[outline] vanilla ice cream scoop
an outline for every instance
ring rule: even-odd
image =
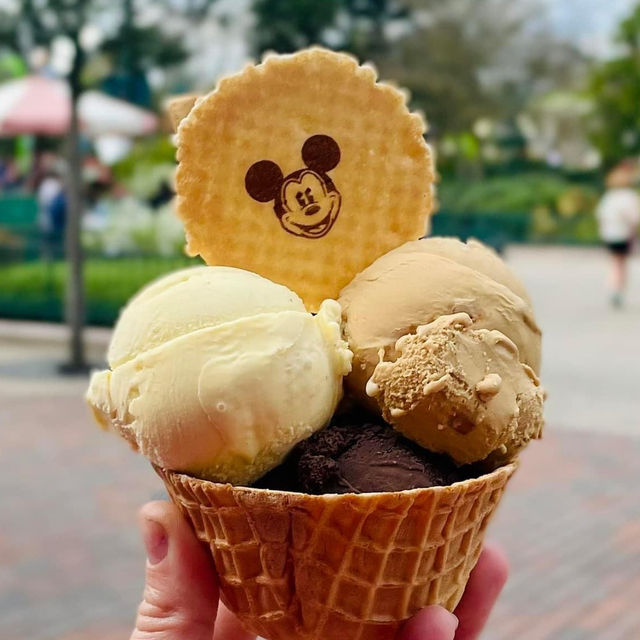
[[[352,353],[341,337],[339,303],[325,300],[316,316],[308,313],[296,293],[253,273],[229,267],[198,267],[173,273],[150,284],[129,302],[116,325],[108,354],[109,370],[93,373],[86,397],[99,424],[120,433],[155,464],[167,469],[189,473],[198,477],[237,484],[249,484],[278,464],[296,443],[328,423],[342,395],[342,378],[350,371]]]
[[[448,454],[458,464],[477,462],[492,456],[492,462],[498,464],[515,457],[518,451],[533,438],[540,437],[543,425],[542,410],[544,395],[537,376],[529,366],[520,362],[517,346],[500,331],[476,328],[468,313],[458,313],[440,317],[399,339],[395,345],[396,358],[388,361],[381,359],[367,385],[367,393],[378,401],[385,419],[406,436],[431,451]]]

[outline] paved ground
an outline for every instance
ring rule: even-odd
[[[640,472],[640,424],[637,399],[640,381],[640,261],[635,260],[628,308],[617,313],[607,307],[603,256],[594,251],[518,249],[507,256],[531,289],[545,334],[544,380],[550,391],[546,439],[531,446],[491,528],[491,535],[506,546],[513,565],[512,577],[484,637],[488,640],[630,640],[640,637],[640,503],[636,487]],[[112,640],[127,638],[142,584],[143,554],[134,524],[137,505],[160,494],[160,483],[146,463],[115,438],[101,433],[92,423],[81,400],[86,378],[57,378],[54,365],[62,356],[56,330],[0,322],[0,636],[4,640]],[[104,332],[92,333],[92,359],[99,361],[106,338]]]
[[[562,248],[554,249],[519,248],[510,252],[507,257],[517,273],[521,275],[532,295],[539,323],[544,332],[543,351],[543,379],[549,393],[546,412],[549,424],[555,427],[635,434],[640,434],[640,412],[635,401],[640,391],[640,255],[631,262],[630,287],[625,310],[616,310],[607,305],[607,256],[598,250]]]

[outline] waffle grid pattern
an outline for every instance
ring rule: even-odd
[[[190,519],[200,539],[209,545],[220,577],[223,599],[251,631],[273,640],[341,638],[352,640],[391,639],[403,621],[425,605],[438,603],[452,610],[460,599],[471,570],[478,559],[485,528],[515,467],[511,464],[483,477],[447,487],[392,493],[331,496],[316,496],[239,488],[213,483],[157,469],[174,501]]]
[[[248,66],[239,74],[222,79],[215,91],[199,99],[178,127],[177,209],[179,217],[184,221],[189,254],[200,254],[208,264],[233,266],[248,269],[295,290],[312,311],[316,311],[322,299],[335,297],[353,276],[389,250],[423,235],[433,203],[432,186],[434,176],[431,153],[423,138],[425,124],[419,115],[408,112],[405,94],[391,86],[376,82],[376,73],[349,56],[313,48],[290,56],[268,56],[260,66]],[[314,134],[330,135],[339,145],[342,159],[329,173],[341,195],[341,209],[334,226],[325,237],[312,239],[297,237],[283,230],[274,212],[273,202],[256,202],[245,189],[245,174],[254,161],[269,160],[277,164],[285,176],[304,167],[300,153],[304,142]]]

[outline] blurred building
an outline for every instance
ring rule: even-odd
[[[588,137],[587,119],[593,112],[593,104],[589,98],[578,93],[566,91],[557,91],[548,94],[534,101],[518,119],[518,124],[527,141],[527,150],[531,158],[545,161],[550,165],[585,170],[596,169],[600,163],[599,153],[591,144]]]

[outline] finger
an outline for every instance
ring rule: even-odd
[[[215,629],[214,640],[253,640],[256,638],[255,634],[250,633],[245,630],[236,616],[221,602],[219,606]]]
[[[176,507],[167,502],[158,501],[146,504],[140,511],[140,525],[147,553],[146,580],[142,602],[139,607],[135,627],[130,640],[211,640],[218,606],[218,588],[211,560]]]
[[[411,618],[403,627],[398,637],[398,640],[454,640],[457,627],[458,627],[458,619],[451,613],[442,607],[436,605],[432,605],[423,609]]]
[[[467,584],[463,597],[455,612],[460,622],[456,640],[475,640],[483,629],[491,611],[508,577],[508,561],[500,547],[488,543],[483,550]]]

